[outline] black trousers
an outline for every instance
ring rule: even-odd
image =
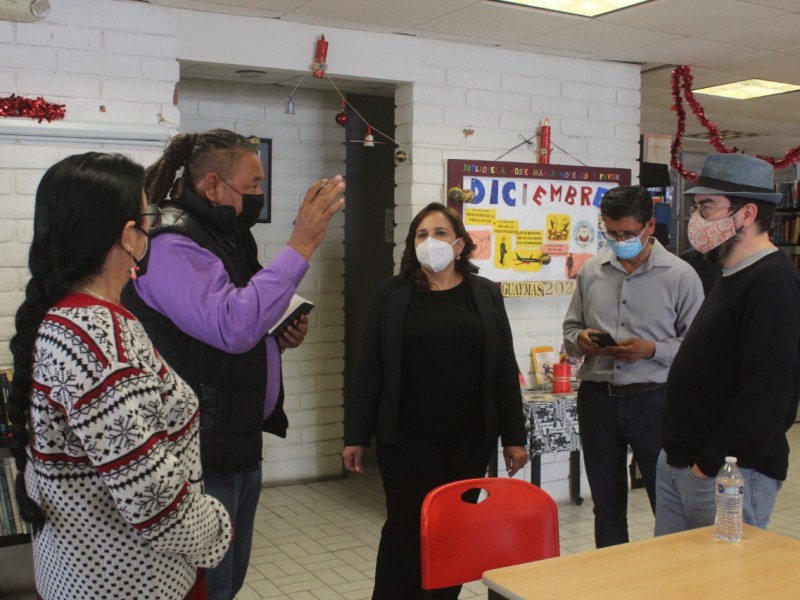
[[[578,414],[583,456],[594,506],[596,547],[599,548],[628,542],[627,508],[628,504],[628,472],[627,468],[628,446],[632,448],[643,477],[651,508],[655,513],[655,487],[656,465],[662,442],[662,408],[666,394],[666,388],[624,397],[611,396],[603,385],[587,381],[581,384],[578,394]]]
[[[377,559],[373,600],[401,600],[422,599],[420,543],[420,513],[423,501],[428,492],[442,484],[459,480],[484,476],[491,456],[497,444],[478,441],[443,443],[432,440],[411,439],[405,438],[392,445],[377,443],[376,454],[382,476],[386,500],[387,518],[382,530]],[[437,599],[457,599],[461,586],[434,591],[433,597]]]

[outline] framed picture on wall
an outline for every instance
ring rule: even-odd
[[[262,185],[265,198],[265,202],[257,221],[259,223],[271,223],[271,172],[272,150],[272,140],[267,138],[258,138],[258,151],[264,172],[265,176]]]

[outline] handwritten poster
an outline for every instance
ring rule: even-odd
[[[476,246],[472,260],[480,269],[480,275],[501,283],[501,288],[505,296],[530,296],[571,295],[574,290],[574,281],[581,266],[603,247],[602,224],[599,214],[599,201],[607,191],[620,185],[630,185],[630,171],[626,169],[566,166],[543,164],[459,160],[448,160],[447,203],[461,213],[467,230]]]

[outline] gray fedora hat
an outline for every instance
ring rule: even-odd
[[[781,202],[782,194],[776,193],[773,186],[774,176],[774,169],[772,165],[763,160],[751,155],[730,153],[726,154],[720,153],[707,156],[695,186],[685,191],[683,195],[719,195],[732,196],[775,203]]]

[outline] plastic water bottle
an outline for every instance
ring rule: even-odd
[[[715,529],[717,538],[726,542],[738,542],[742,540],[743,523],[744,482],[735,457],[728,456],[716,479],[716,510]]]

